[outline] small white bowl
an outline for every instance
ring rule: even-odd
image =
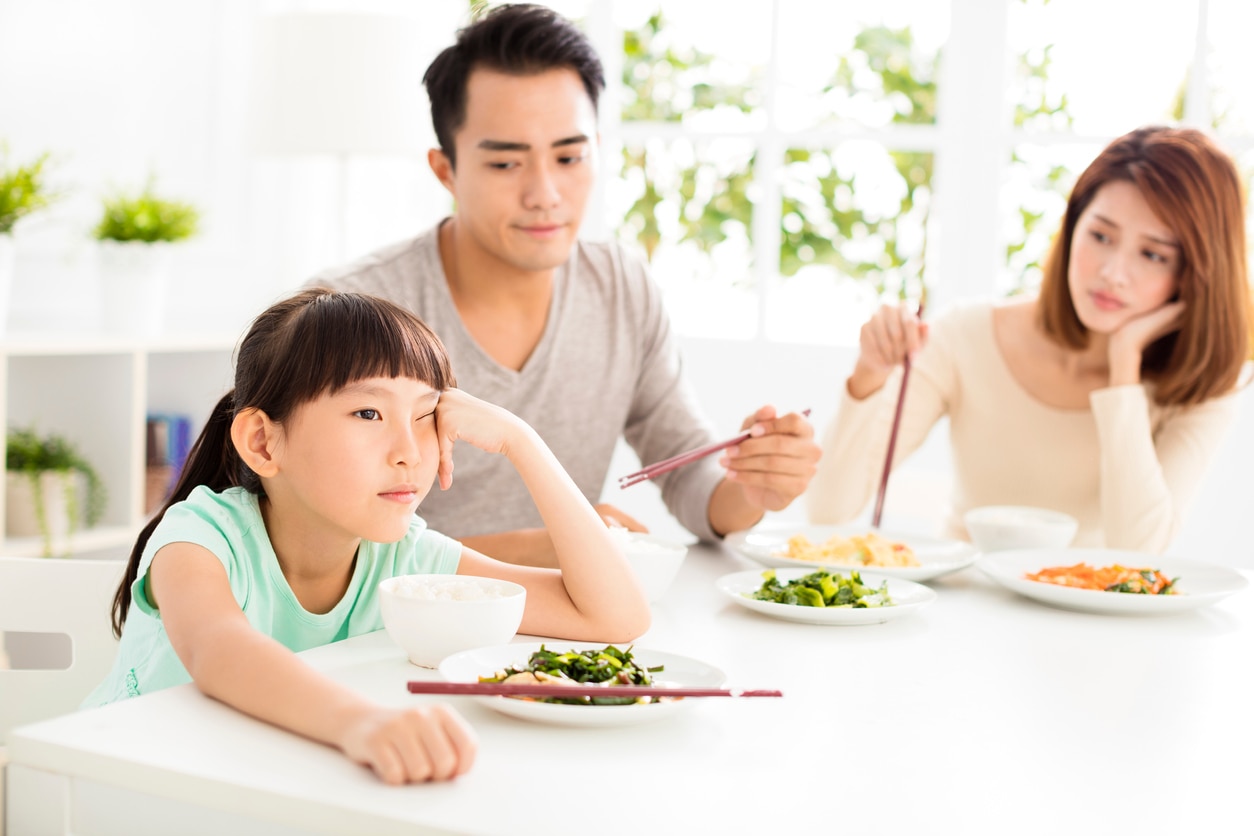
[[[679,570],[688,552],[688,547],[647,533],[629,531],[622,528],[610,528],[612,536],[621,547],[625,556],[635,572],[650,603],[655,603],[663,597]]]
[[[504,580],[452,574],[399,575],[382,581],[378,587],[382,620],[389,635],[405,651],[412,664],[435,669],[445,657],[464,650],[507,643],[514,637],[521,623],[527,590],[519,584]]]
[[[1070,515],[1049,509],[1029,506],[982,506],[966,512],[963,519],[972,542],[982,553],[1012,549],[1051,548],[1064,548],[1070,545],[1078,529],[1078,521]]]

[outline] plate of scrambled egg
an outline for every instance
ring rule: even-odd
[[[926,581],[970,566],[981,555],[970,543],[911,534],[899,534],[872,530],[868,527],[819,525],[775,522],[761,524],[751,529],[726,535],[725,543],[739,553],[764,566],[779,568],[810,567],[864,568],[883,576],[914,581]]]

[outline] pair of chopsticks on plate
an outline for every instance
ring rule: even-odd
[[[885,458],[871,521],[871,526],[876,529],[880,528],[885,497],[901,420],[907,386],[912,364],[908,354],[903,360],[903,371]],[[924,311],[924,301],[920,300],[916,316],[921,319]]]
[[[748,440],[752,437],[751,431],[744,431],[735,437],[686,452],[652,464],[638,471],[619,478],[619,488],[623,489],[664,474],[705,457]],[[811,411],[808,407],[801,414],[808,417]]]
[[[782,692],[777,690],[743,690],[708,688],[635,686],[575,685],[478,682],[450,682],[408,681],[409,693],[422,694],[552,697],[576,697],[583,696],[609,698],[646,696],[651,697],[783,697]]]

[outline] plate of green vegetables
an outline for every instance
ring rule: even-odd
[[[934,590],[919,583],[857,570],[838,571],[828,570],[781,569],[739,571],[722,577],[715,584],[735,604],[765,615],[795,622],[828,625],[860,625],[881,623],[917,612],[936,598]]]
[[[526,698],[495,696],[478,696],[472,698],[503,714],[534,722],[572,726],[607,726],[630,725],[663,719],[683,710],[692,700],[665,697],[667,686],[725,688],[726,676],[722,670],[697,659],[651,649],[550,639],[542,644],[516,643],[463,651],[441,661],[438,671],[450,682],[511,682],[515,676],[536,676],[546,684],[563,682],[605,685],[605,696],[593,698]],[[659,698],[617,698],[613,692],[616,684],[659,687]]]

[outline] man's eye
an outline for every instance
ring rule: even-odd
[[[582,155],[560,157],[559,162],[564,165],[573,165],[584,161],[585,156],[581,154]]]
[[[511,162],[503,162],[499,161],[497,162],[489,162],[487,167],[497,170],[508,170],[515,167],[517,163]]]
[[[372,421],[381,420],[378,410],[372,409],[361,409],[363,410],[358,410],[353,413],[356,416],[368,421]]]

